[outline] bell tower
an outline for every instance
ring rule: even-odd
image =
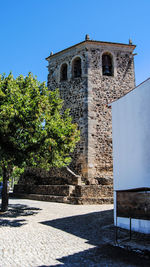
[[[133,52],[135,48],[130,39],[129,44],[106,42],[90,40],[89,35],[86,35],[85,41],[79,43],[57,53],[53,54],[46,58],[48,62],[48,89],[53,90],[59,88],[61,97],[64,99],[64,108],[70,108],[70,113],[73,119],[79,126],[81,137],[80,141],[77,145],[76,149],[72,156],[72,161],[70,168],[77,174],[81,175],[86,184],[109,184],[112,180],[112,137],[111,110],[107,104],[119,98],[130,91],[135,87],[134,60],[134,56]]]

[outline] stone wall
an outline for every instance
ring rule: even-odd
[[[133,53],[135,46],[131,45],[116,44],[93,41],[85,41],[53,55],[47,58],[49,63],[48,68],[49,72],[48,77],[48,86],[51,91],[59,87],[61,96],[64,100],[64,104],[65,108],[70,108],[73,121],[78,123],[81,133],[81,139],[73,155],[72,154],[73,159],[70,167],[78,174],[85,178],[86,183],[93,184],[101,180],[108,179],[108,180],[112,178],[112,137],[111,114],[111,109],[106,105],[109,103],[119,98],[131,90],[135,85]],[[113,58],[113,76],[106,76],[102,75],[102,56],[104,52],[109,52]],[[72,78],[72,62],[76,56],[81,58],[82,74],[80,78]],[[65,81],[60,81],[60,71],[62,63],[67,63],[68,69],[68,79]]]
[[[18,184],[14,186],[13,197],[26,198],[38,200],[60,202],[74,204],[108,204],[113,203],[113,186],[104,184],[102,185],[83,185],[81,182],[81,177],[74,174],[70,169],[66,168],[56,169],[58,168],[51,168],[48,172],[44,170],[36,168],[27,168],[20,178]]]
[[[88,95],[88,89],[87,82],[88,84],[87,75],[87,53],[86,49],[82,47],[78,49],[74,49],[70,52],[55,57],[51,57],[48,68],[49,72],[48,77],[48,87],[50,90],[54,90],[59,87],[61,98],[64,99],[64,108],[70,108],[70,114],[73,118],[73,122],[77,123],[81,132],[81,138],[72,156],[73,159],[70,168],[74,171],[79,174],[83,174],[85,169],[87,165],[88,135],[87,127],[88,121],[87,115],[88,111],[87,99]],[[72,72],[71,65],[72,67],[72,62],[76,55],[81,56],[82,66],[82,77],[76,78],[72,78]],[[60,71],[62,63],[67,63],[68,67],[68,77],[67,81],[60,81]],[[86,172],[85,175],[86,177]]]
[[[61,185],[80,185],[81,183],[81,177],[72,172],[68,167],[57,168],[55,167],[52,168],[48,171],[45,170],[40,168],[33,168],[27,167],[24,172],[21,176],[19,180],[18,185]]]
[[[107,104],[119,98],[133,89],[135,85],[134,68],[134,64],[133,59],[131,56],[131,50],[121,49],[117,47],[112,47],[108,45],[107,47],[90,47],[88,53],[89,64],[88,73],[88,96],[90,100],[88,107],[88,142],[89,146],[88,153],[88,163],[91,168],[89,172],[89,178],[96,177],[106,178],[112,176],[112,170],[113,166],[112,161],[112,127],[111,110]],[[105,51],[109,51],[113,56],[114,72],[114,76],[102,76],[102,55]]]

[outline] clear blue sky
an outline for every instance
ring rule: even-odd
[[[5,72],[7,75],[11,70],[15,77],[20,74],[26,75],[30,71],[37,76],[40,81],[46,81],[48,72],[46,67],[48,63],[44,60],[50,53],[50,51],[56,52],[75,44],[84,40],[86,32],[89,34],[91,39],[95,40],[115,42],[128,43],[129,37],[137,45],[136,52],[138,54],[135,58],[135,62],[136,84],[138,84],[150,76],[150,0],[62,0],[1,0],[0,5],[0,32],[0,73]]]

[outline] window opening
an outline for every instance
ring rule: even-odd
[[[67,64],[65,63],[61,66],[60,79],[62,81],[66,81],[67,79]]]
[[[111,55],[107,54],[104,54],[102,57],[102,69],[103,75],[108,76],[112,76],[113,74],[113,70],[112,59]]]
[[[82,72],[81,67],[81,60],[78,56],[78,58],[74,59],[72,67],[73,69],[73,76],[74,78],[81,77]]]

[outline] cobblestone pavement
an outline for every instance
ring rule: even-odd
[[[149,261],[141,257],[136,253],[127,251],[121,248],[112,245],[109,240],[114,238],[113,233],[109,228],[113,223],[113,205],[70,205],[58,203],[53,203],[30,200],[15,199],[11,199],[8,212],[0,215],[0,267],[32,267],[63,266],[133,266],[149,266]]]

